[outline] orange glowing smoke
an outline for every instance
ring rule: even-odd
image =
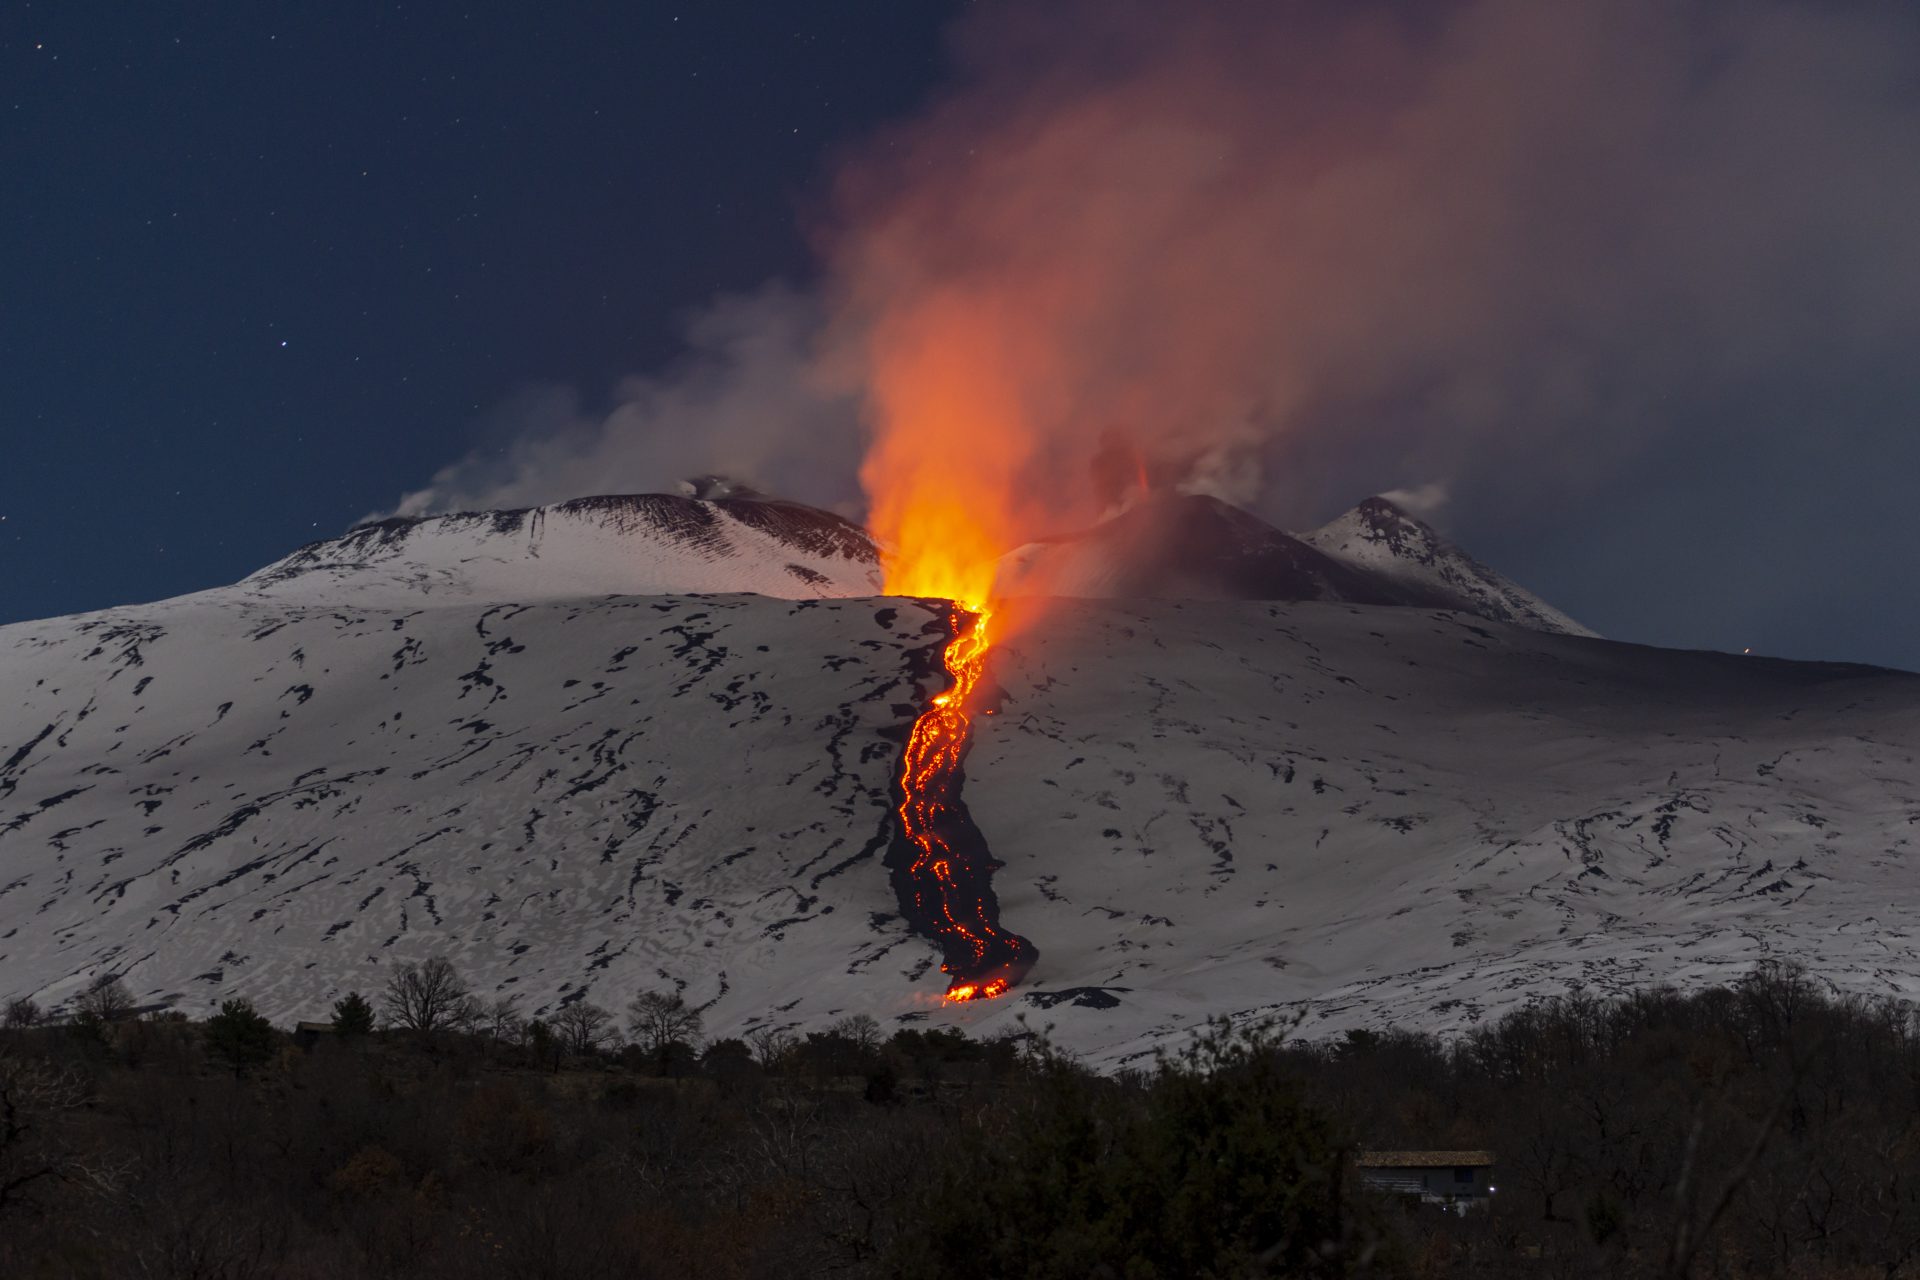
[[[862,466],[862,481],[870,499],[869,524],[881,547],[887,594],[949,599],[976,613],[992,606],[997,558],[1023,540],[1016,502],[1035,445],[1025,406],[1016,386],[1020,361],[999,339],[1003,331],[980,301],[954,296],[902,308],[875,324],[868,336],[871,370],[867,387],[875,434]]]
[[[1017,360],[999,338],[1004,329],[972,299],[954,294],[928,297],[879,319],[868,335],[872,367],[868,388],[876,432],[861,473],[870,498],[869,522],[881,545],[886,593],[954,601],[953,634],[943,659],[952,683],[915,721],[903,758],[899,814],[902,833],[914,851],[906,882],[919,919],[939,937],[953,981],[944,999],[955,1002],[1001,996],[1033,961],[1032,944],[1000,928],[989,880],[994,864],[958,800],[960,769],[971,735],[972,702],[991,646],[996,560],[1018,540],[1014,501],[1033,443],[1013,375]]]

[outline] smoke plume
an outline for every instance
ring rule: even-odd
[[[847,392],[824,381],[814,354],[821,322],[817,301],[774,283],[751,295],[719,297],[689,320],[686,355],[678,365],[659,374],[629,378],[617,387],[610,410],[590,410],[572,387],[533,387],[496,411],[482,429],[491,442],[436,473],[427,486],[403,497],[392,514],[410,515],[529,506],[603,493],[670,491],[682,479],[716,472],[825,506],[852,507],[857,497],[852,464],[860,448],[857,405]]]
[[[1780,394],[1898,380],[1920,333],[1920,18],[1908,0],[1456,0],[1452,3],[1075,0],[1036,5],[1004,0],[976,7],[955,31],[953,80],[926,109],[844,156],[818,240],[823,271],[811,298],[782,293],[720,305],[696,326],[688,367],[628,385],[612,415],[587,420],[551,396],[538,411],[553,421],[494,456],[453,466],[404,509],[568,497],[591,488],[660,487],[686,471],[724,469],[794,497],[839,498],[863,456],[869,497],[884,527],[892,495],[944,484],[979,505],[995,539],[1073,522],[1112,506],[1111,441],[1123,438],[1171,486],[1254,502],[1282,520],[1324,515],[1368,492],[1415,484],[1505,509],[1550,508],[1615,476],[1654,442],[1680,435],[1736,451]]]

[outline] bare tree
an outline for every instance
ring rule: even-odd
[[[664,1062],[676,1044],[694,1045],[702,1035],[702,1020],[698,1012],[687,1005],[678,993],[669,994],[644,990],[628,1004],[629,1026],[636,1044],[649,1054]]]
[[[577,1055],[587,1055],[613,1046],[618,1040],[618,1031],[610,1011],[589,1002],[579,1001],[565,1006],[550,1019],[552,1029],[568,1052]]]
[[[841,1037],[865,1055],[877,1052],[883,1041],[880,1024],[872,1016],[865,1014],[855,1014],[840,1019],[829,1026],[829,1033]]]
[[[132,1015],[135,1005],[134,998],[118,976],[108,974],[96,979],[76,1001],[76,1014],[87,1022],[112,1023],[124,1020]]]
[[[486,1006],[479,1020],[479,1031],[494,1041],[505,1044],[517,1043],[525,1034],[525,1021],[520,1012],[518,994],[498,998]]]
[[[7,1029],[20,1029],[29,1028],[38,1024],[42,1015],[39,1006],[28,997],[19,997],[8,1001],[3,1015],[0,1015],[0,1025]]]
[[[795,1037],[789,1032],[771,1027],[763,1027],[747,1035],[747,1040],[755,1060],[764,1070],[771,1071],[783,1065],[796,1046]]]
[[[483,1034],[487,1028],[489,1009],[487,1003],[477,995],[467,994],[456,1002],[447,1020],[448,1029],[471,1035]]]
[[[68,1117],[86,1104],[89,1092],[85,1080],[71,1068],[0,1054],[0,1220],[12,1209],[32,1203],[35,1196],[46,1187],[59,1182],[93,1191],[111,1190],[125,1171],[124,1166],[86,1154],[69,1127]]]
[[[382,1007],[388,1023],[426,1034],[446,1029],[468,1013],[469,990],[449,960],[442,957],[432,957],[423,963],[403,965],[389,980],[382,997]]]

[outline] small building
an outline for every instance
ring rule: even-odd
[[[303,1050],[310,1051],[324,1038],[331,1038],[336,1032],[331,1022],[300,1021],[295,1024],[293,1039],[296,1046]]]
[[[1482,1150],[1427,1150],[1423,1151],[1376,1151],[1359,1153],[1353,1160],[1362,1184],[1375,1190],[1417,1198],[1423,1203],[1442,1205],[1462,1212],[1487,1202],[1496,1189],[1493,1182],[1494,1152]]]

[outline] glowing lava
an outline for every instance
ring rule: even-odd
[[[916,720],[905,750],[901,775],[900,831],[914,851],[900,888],[918,921],[939,937],[944,955],[943,971],[954,976],[945,998],[949,1003],[992,998],[1005,993],[1031,966],[1035,954],[1031,943],[998,927],[998,905],[990,886],[991,873],[997,868],[959,799],[963,759],[971,737],[972,698],[980,682],[991,641],[991,612],[984,608],[970,612],[955,604],[952,617],[953,637],[944,651],[944,664],[953,682]]]
[[[872,437],[860,474],[869,499],[868,525],[883,550],[884,594],[953,602],[951,637],[943,658],[952,686],[935,697],[913,725],[900,773],[899,836],[887,859],[903,911],[914,926],[934,935],[941,945],[950,1001],[990,998],[1006,992],[1031,966],[1037,953],[1029,941],[1001,930],[990,877],[997,866],[961,800],[963,758],[970,741],[975,696],[992,639],[994,589],[999,560],[1034,524],[1022,482],[1037,459],[1022,362],[1032,350],[1004,342],[995,300],[953,290],[903,303],[902,294],[888,290],[851,303],[874,322],[862,330]]]

